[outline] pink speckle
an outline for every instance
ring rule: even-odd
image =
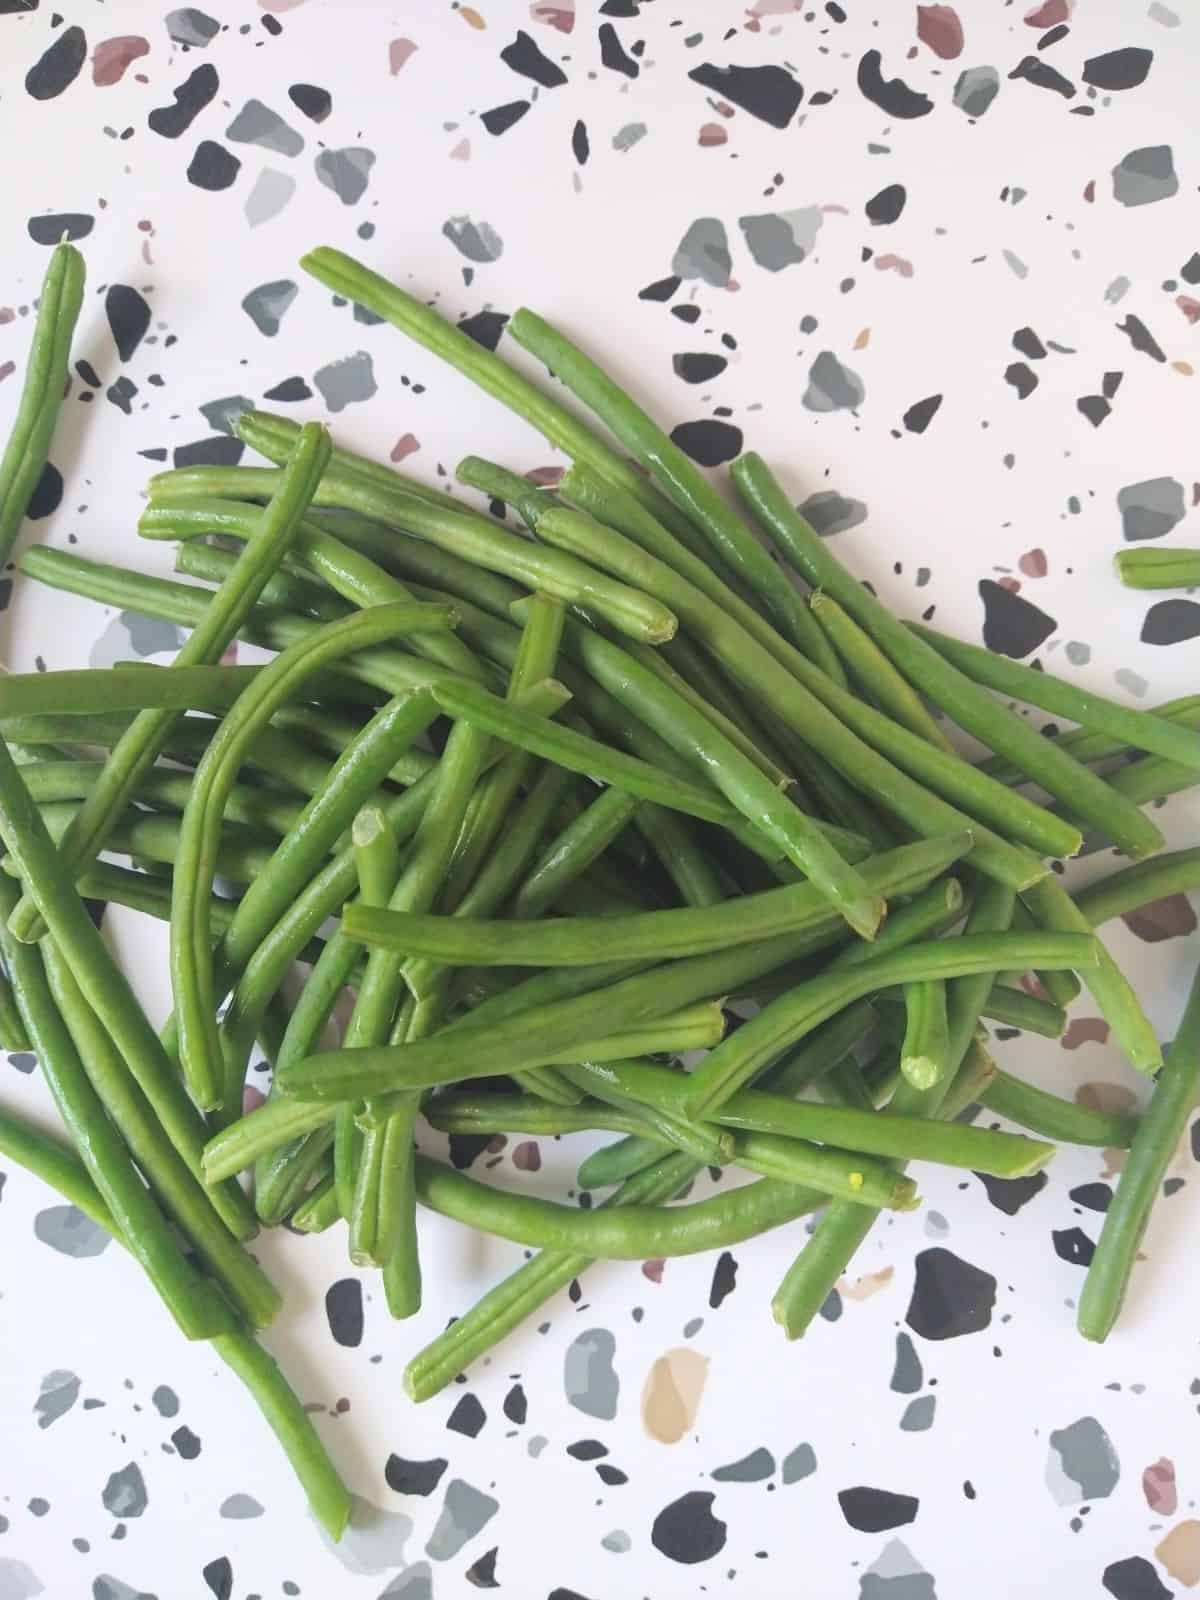
[[[512,1160],[514,1167],[521,1171],[528,1172],[535,1172],[540,1171],[542,1165],[539,1144],[533,1140],[528,1140],[516,1145],[512,1152]]]
[[[466,138],[462,138],[455,145],[450,152],[450,159],[465,161],[470,160],[470,141]]]
[[[493,1134],[485,1147],[487,1153],[494,1155],[498,1155],[506,1149],[508,1141],[506,1135],[502,1133]]]
[[[146,265],[154,265],[149,238],[142,241],[141,254],[143,261]]]
[[[263,10],[274,13],[282,13],[295,8],[304,3],[304,0],[257,0]]]
[[[735,108],[727,102],[722,100],[718,100],[711,103],[714,110],[720,115],[727,118],[732,118],[735,114]]]
[[[15,371],[15,362],[8,361],[0,364],[0,383],[7,378]]]
[[[803,9],[802,0],[755,0],[748,14],[756,20],[769,15],[780,15],[798,12]]]
[[[153,225],[151,221],[147,219],[140,219],[137,224],[138,231],[145,233],[153,233]]]
[[[727,142],[728,136],[726,131],[720,124],[709,122],[702,125],[699,131],[698,143],[701,148],[710,148],[722,146]]]
[[[874,265],[877,270],[884,271],[894,271],[902,277],[907,279],[913,277],[914,269],[912,263],[907,259],[893,253],[885,253],[874,258]]]
[[[1094,203],[1095,197],[1095,184],[1094,180],[1089,180],[1083,191],[1083,197],[1086,203]]]
[[[563,478],[565,470],[562,466],[550,466],[533,468],[524,474],[525,478],[530,482],[541,488],[552,488],[557,486]]]
[[[1173,1461],[1165,1457],[1161,1457],[1142,1472],[1142,1488],[1147,1504],[1152,1511],[1161,1516],[1172,1516],[1177,1509],[1178,1501]]]
[[[1186,295],[1179,295],[1176,300],[1177,305],[1189,323],[1195,325],[1200,319],[1200,302]]]
[[[0,307],[0,327],[15,320],[16,312],[10,307]]]
[[[415,42],[407,38],[400,37],[389,42],[389,73],[394,76],[398,74],[405,64],[418,48]]]
[[[399,463],[420,449],[419,440],[410,431],[399,438],[389,453],[392,463]]]
[[[742,287],[739,281],[731,277],[726,284],[726,290],[730,293],[739,293]]]
[[[844,205],[837,203],[822,203],[819,208],[823,215],[849,215],[849,209]]]
[[[645,1278],[652,1282],[657,1284],[661,1283],[666,1259],[660,1258],[642,1262],[641,1270]]]
[[[1040,578],[1046,576],[1048,569],[1048,562],[1044,550],[1040,548],[1034,548],[1024,553],[1019,559],[1018,565],[1020,570],[1027,578]]]
[[[102,42],[97,45],[92,58],[92,70],[93,82],[96,86],[103,87],[114,85],[120,81],[128,67],[133,61],[148,54],[150,49],[149,42],[142,36],[119,36]]]
[[[1073,9],[1074,0],[1043,0],[1042,4],[1036,6],[1024,16],[1024,20],[1029,26],[1037,28],[1049,28],[1068,21]]]
[[[564,34],[568,35],[573,31],[575,20],[574,0],[570,0],[567,4],[534,3],[531,7],[530,14],[533,21],[549,26]]]
[[[246,1085],[243,1091],[242,1101],[244,1115],[248,1114],[256,1109],[264,1103],[266,1096],[258,1089],[252,1085]]]
[[[1186,893],[1176,893],[1145,904],[1134,910],[1123,914],[1122,921],[1140,939],[1149,943],[1156,943],[1173,938],[1190,936],[1197,928],[1197,916]]]
[[[1087,1043],[1106,1044],[1110,1035],[1109,1023],[1100,1017],[1081,1017],[1071,1019],[1061,1038],[1061,1046],[1068,1050],[1075,1050]]]
[[[998,586],[1013,594],[1019,593],[1021,588],[1020,581],[1010,575],[1004,575],[997,580]]]
[[[229,666],[236,665],[238,660],[238,641],[234,640],[227,645],[220,659],[220,665]]]
[[[951,60],[961,55],[964,43],[964,36],[962,24],[955,10],[947,5],[917,5],[917,38],[942,60]]]

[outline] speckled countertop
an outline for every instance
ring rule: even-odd
[[[537,437],[396,334],[300,276],[299,253],[323,241],[359,254],[493,343],[524,300],[596,347],[706,464],[758,447],[848,562],[896,605],[1107,691],[1150,704],[1198,685],[1200,603],[1121,591],[1107,559],[1123,540],[1199,540],[1200,147],[1196,119],[1200,21],[1185,0],[1092,0],[914,6],[857,0],[396,3],[380,0],[219,0],[176,10],[144,0],[0,0],[0,425],[12,412],[46,246],[66,231],[87,253],[89,284],[65,418],[27,537],[167,570],[170,552],[133,544],[139,485],[156,463],[237,460],[227,418],[249,399],[332,420],[338,435],[434,481],[472,447],[526,469],[556,464]],[[525,1600],[713,1595],[898,1600],[1181,1596],[1200,1579],[1200,1294],[1194,1269],[1200,1133],[1175,1158],[1121,1330],[1101,1349],[1076,1338],[1072,1308],[1120,1157],[1064,1152],[1046,1177],[1009,1185],[927,1169],[922,1210],[877,1228],[802,1346],[778,1339],[766,1306],[793,1244],[776,1236],[722,1256],[594,1270],[453,1389],[415,1410],[399,1391],[404,1359],[520,1257],[435,1219],[424,1227],[428,1303],[414,1325],[391,1324],[374,1280],[347,1267],[341,1239],[272,1236],[261,1247],[288,1305],[270,1340],[362,1503],[340,1551],[322,1541],[268,1432],[203,1347],[184,1346],[121,1252],[19,1171],[0,1172],[0,1600],[247,1600],[285,1595],[443,1600],[494,1587]],[[5,660],[14,667],[170,657],[177,630],[4,580]],[[1166,1036],[1200,948],[1194,909],[1178,898],[1112,929]],[[1136,1086],[1083,1003],[1062,1043],[1002,1042],[1003,1060],[1060,1089],[1127,1103]],[[580,1145],[525,1141],[478,1154],[496,1180],[562,1193]],[[104,926],[161,1010],[164,947],[112,907]],[[33,1058],[0,1061],[4,1100],[48,1111]],[[1173,844],[1196,842],[1200,806],[1183,800],[1162,813]],[[1071,867],[1078,883],[1110,864],[1098,853]]]

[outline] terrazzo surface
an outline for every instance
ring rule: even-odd
[[[1122,541],[1200,542],[1200,212],[1196,88],[1200,19],[1184,0],[1046,0],[1042,5],[834,3],[394,4],[323,0],[208,0],[204,7],[0,0],[0,425],[12,414],[47,247],[65,233],[86,251],[89,281],[64,419],[25,537],[167,572],[170,552],[134,543],[141,482],[158,464],[237,460],[228,421],[248,400],[330,420],[337,436],[435,482],[472,448],[526,470],[562,464],[536,436],[427,355],[302,275],[299,254],[320,242],[357,253],[494,345],[521,302],[559,321],[664,418],[685,450],[714,467],[751,445],[778,465],[797,503],[895,607],[1139,704],[1196,689],[1200,600],[1121,591],[1108,567]],[[1072,1309],[1121,1157],[1064,1150],[1045,1177],[1013,1185],[925,1168],[922,1209],[877,1227],[802,1345],[778,1339],[767,1306],[800,1227],[719,1256],[594,1269],[457,1384],[419,1409],[399,1389],[404,1360],[521,1258],[438,1219],[422,1221],[427,1304],[412,1325],[392,1324],[375,1280],[348,1267],[341,1239],[271,1235],[260,1248],[288,1303],[269,1339],[360,1501],[340,1550],[323,1541],[267,1431],[205,1348],[183,1345],[130,1263],[93,1226],[19,1171],[0,1167],[0,1600],[264,1600],[277,1595],[442,1600],[489,1588],[535,1600],[719,1595],[897,1600],[1183,1596],[1200,1581],[1200,1296],[1193,1264],[1200,1209],[1200,1128],[1174,1158],[1121,1329],[1099,1349],[1077,1339]],[[6,573],[4,659],[16,669],[171,657],[177,629],[41,590]],[[1126,1104],[1139,1090],[1085,1000],[1061,1043],[1002,1039],[1002,1062],[1067,1094]],[[1177,898],[1110,931],[1167,1038],[1200,947],[1194,906]],[[475,1155],[492,1180],[561,1195],[586,1141],[511,1141]],[[161,1014],[165,946],[111,907],[103,924]],[[50,1116],[32,1056],[0,1058],[4,1101]],[[1196,843],[1200,806],[1183,799],[1161,812],[1172,844]],[[1070,868],[1080,884],[1112,864],[1098,851]]]

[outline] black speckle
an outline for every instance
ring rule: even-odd
[[[598,1462],[595,1466],[595,1470],[602,1482],[611,1487],[624,1485],[628,1480],[627,1474],[620,1469],[607,1462]]]
[[[914,119],[928,114],[933,108],[933,102],[924,94],[913,90],[899,78],[884,79],[881,68],[882,57],[880,50],[872,49],[863,54],[857,70],[857,84],[864,97],[884,111],[887,115],[901,119]]]
[[[491,109],[481,114],[480,118],[486,130],[495,137],[501,135],[522,118],[530,110],[531,102],[526,100],[516,100]]]
[[[726,358],[714,353],[703,352],[677,353],[672,360],[674,373],[689,384],[705,383],[718,376],[725,370],[728,364]]]
[[[244,446],[241,441],[229,435],[223,434],[177,447],[172,452],[173,466],[178,467],[207,466],[232,466],[239,462],[244,451]]]
[[[126,415],[132,415],[132,401],[138,392],[138,387],[126,375],[122,375],[106,390],[106,398]]]
[[[571,143],[574,156],[580,166],[585,165],[589,157],[590,149],[586,124],[581,119],[576,121],[573,129]]]
[[[329,91],[319,86],[305,83],[298,83],[289,87],[288,94],[293,104],[307,117],[315,123],[322,123],[329,117],[332,107],[332,99]]]
[[[1117,324],[1119,330],[1128,336],[1135,351],[1146,354],[1156,361],[1162,363],[1166,361],[1166,356],[1143,322],[1135,315],[1129,314],[1124,321]]]
[[[903,211],[906,201],[906,191],[903,185],[895,183],[884,188],[866,201],[865,210],[868,220],[875,225],[885,225],[895,222]]]
[[[831,1323],[839,1320],[843,1314],[843,1304],[841,1296],[838,1290],[834,1288],[829,1292],[821,1306],[819,1313],[823,1319]]]
[[[704,419],[680,424],[671,431],[670,438],[694,460],[704,466],[713,467],[733,459],[741,452],[743,441],[742,431],[734,425],[715,419]]]
[[[42,216],[29,218],[27,225],[28,233],[34,242],[46,246],[55,246],[64,238],[71,241],[77,241],[89,235],[94,228],[94,218],[91,214],[75,213],[52,213]]]
[[[515,1424],[520,1425],[524,1424],[526,1420],[528,1407],[526,1395],[521,1383],[515,1383],[506,1395],[501,1408],[506,1418]]]
[[[81,357],[75,364],[76,370],[83,382],[94,388],[99,388],[103,382],[90,362]]]
[[[1011,81],[1017,79],[1027,81],[1033,85],[1059,94],[1065,98],[1073,98],[1077,92],[1075,85],[1046,62],[1036,56],[1025,56],[1008,75]]]
[[[61,503],[64,485],[61,473],[51,462],[47,462],[32,493],[26,509],[26,516],[31,520],[39,520],[53,513]]]
[[[1148,48],[1126,47],[1087,59],[1081,74],[1086,83],[1101,90],[1114,91],[1136,87],[1146,80],[1153,58],[1153,52]]]
[[[89,898],[85,897],[83,903],[95,928],[99,931],[101,927],[108,902],[102,899]]]
[[[724,1251],[720,1255],[714,1270],[709,1297],[710,1309],[718,1309],[724,1301],[733,1291],[736,1286],[738,1263],[730,1252]]]
[[[726,1524],[711,1513],[715,1496],[712,1492],[690,1491],[668,1505],[654,1518],[650,1539],[657,1550],[670,1559],[685,1564],[695,1564],[711,1559],[724,1548],[726,1541]]]
[[[911,433],[922,435],[941,406],[943,397],[940,393],[915,402],[903,414],[902,420],[906,430]]]
[[[273,388],[265,392],[265,399],[281,403],[293,403],[303,401],[312,397],[312,391],[302,376],[295,376],[284,380]]]
[[[268,14],[261,17],[260,21],[265,30],[273,36],[277,37],[283,32],[283,25],[277,18]]]
[[[222,1556],[207,1564],[201,1572],[208,1587],[217,1600],[231,1600],[233,1581],[232,1565],[228,1557]]]
[[[772,64],[753,67],[728,66],[723,68],[706,62],[688,73],[691,80],[717,93],[753,116],[780,130],[789,126],[804,97],[803,86],[784,67]]]
[[[1111,411],[1111,406],[1106,398],[1101,395],[1089,395],[1078,398],[1076,402],[1077,409],[1091,422],[1094,427],[1099,427]]]
[[[450,1161],[457,1170],[467,1170],[486,1148],[492,1136],[488,1134],[451,1134],[448,1138]]]
[[[1070,1198],[1078,1204],[1094,1211],[1102,1213],[1107,1211],[1113,1197],[1113,1190],[1107,1183],[1096,1182],[1080,1185],[1070,1190]]]
[[[1047,353],[1046,347],[1032,328],[1024,327],[1014,332],[1012,339],[1013,346],[1023,355],[1032,360],[1039,360],[1044,358]]]
[[[1192,286],[1200,284],[1200,252],[1194,252],[1188,260],[1180,269],[1180,276]]]
[[[28,1052],[15,1052],[8,1055],[9,1065],[22,1074],[31,1075],[37,1064],[35,1055]]]
[[[477,343],[487,350],[493,351],[497,348],[504,327],[508,320],[508,314],[490,310],[483,310],[461,320],[457,326]]]
[[[1109,400],[1113,399],[1118,391],[1123,380],[1123,373],[1116,371],[1108,371],[1103,374],[1101,388],[1103,396]]]
[[[1055,1252],[1064,1261],[1085,1267],[1091,1263],[1095,1250],[1095,1243],[1079,1227],[1063,1230],[1052,1230],[1052,1239]]]
[[[586,1462],[599,1459],[609,1455],[608,1447],[598,1440],[590,1439],[582,1439],[566,1446],[566,1453],[575,1459]]]
[[[1047,1186],[1048,1178],[1044,1170],[1028,1176],[1008,1179],[981,1173],[975,1173],[983,1185],[991,1204],[1006,1215],[1014,1216],[1031,1200]]]
[[[499,1584],[495,1577],[495,1570],[499,1547],[493,1547],[478,1558],[468,1569],[464,1575],[467,1582],[478,1588],[500,1588]]]
[[[337,1344],[347,1347],[357,1347],[362,1341],[364,1326],[363,1300],[361,1283],[356,1277],[336,1281],[327,1291],[325,1297],[325,1308],[331,1334]]]
[[[991,1274],[963,1260],[947,1249],[938,1246],[917,1254],[914,1287],[905,1320],[916,1333],[931,1340],[941,1340],[980,1331],[989,1326],[996,1295],[996,1280]]]
[[[1105,1568],[1102,1577],[1103,1587],[1118,1600],[1172,1600],[1173,1592],[1163,1584],[1152,1564],[1145,1557],[1135,1556],[1115,1562]]]
[[[1178,1177],[1172,1177],[1165,1180],[1162,1186],[1162,1191],[1164,1198],[1170,1198],[1185,1186],[1185,1179]]]
[[[513,70],[548,89],[567,83],[566,73],[542,52],[530,35],[522,30],[518,30],[515,40],[500,51],[500,59]]]
[[[201,110],[211,102],[218,91],[219,81],[216,69],[210,64],[204,63],[196,68],[184,82],[173,91],[174,105],[152,109],[147,119],[150,129],[165,138],[175,139],[187,130]]]
[[[600,44],[602,65],[631,79],[637,79],[640,69],[638,63],[626,53],[614,28],[611,23],[605,23],[600,26],[598,35]]]
[[[185,1425],[181,1425],[172,1432],[171,1437],[172,1442],[181,1459],[190,1461],[198,1457],[201,1452],[201,1442],[198,1436],[189,1428]]]
[[[447,1458],[437,1458],[421,1461],[408,1460],[392,1453],[385,1464],[384,1473],[387,1485],[397,1493],[421,1496],[428,1496],[436,1489],[448,1465]]]
[[[83,29],[72,25],[56,38],[40,58],[29,70],[25,79],[26,92],[35,100],[42,101],[53,99],[66,90],[79,74],[87,57],[87,41]]]
[[[669,308],[672,314],[685,323],[692,324],[698,321],[701,314],[699,307],[689,303]]]
[[[856,1486],[839,1492],[837,1497],[846,1522],[858,1531],[876,1533],[908,1524],[914,1521],[920,1504],[916,1497],[864,1486]]]
[[[979,593],[984,607],[983,642],[990,649],[1017,659],[1027,656],[1040,646],[1057,628],[1057,621],[1028,600],[990,579],[982,579],[979,584]]]
[[[228,188],[234,183],[241,166],[241,161],[219,144],[210,140],[204,140],[199,144],[187,169],[186,177],[193,185],[206,191],[217,192]]]
[[[681,279],[674,275],[655,281],[639,291],[638,296],[639,300],[663,302],[668,301],[680,287]]]
[[[139,456],[152,461],[159,462],[165,462],[168,457],[168,450],[164,447],[150,447],[152,448],[138,451]]]
[[[1187,599],[1177,598],[1158,602],[1151,607],[1144,620],[1140,637],[1142,642],[1157,645],[1168,645],[1192,639],[1200,635],[1200,604]]]
[[[1014,362],[1007,367],[1004,375],[1006,380],[1016,391],[1019,399],[1025,399],[1038,387],[1038,377],[1025,362]]]
[[[446,1424],[448,1429],[472,1438],[477,1437],[487,1422],[486,1412],[482,1404],[473,1393],[464,1393],[453,1408]]]
[[[149,326],[151,318],[150,307],[138,290],[123,284],[113,284],[108,288],[105,299],[105,312],[121,361],[127,362],[136,351]]]

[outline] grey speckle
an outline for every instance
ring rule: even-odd
[[[936,1591],[933,1577],[922,1568],[902,1541],[895,1539],[888,1542],[875,1562],[860,1577],[860,1600],[936,1600]]]
[[[442,1511],[424,1550],[431,1559],[442,1561],[451,1559],[489,1522],[499,1508],[498,1501],[461,1479],[454,1479],[448,1485]]]
[[[698,279],[714,287],[723,288],[729,284],[732,264],[725,227],[719,219],[704,216],[693,222],[685,232],[675,252],[672,262],[672,272],[682,279]]]
[[[1131,668],[1124,667],[1116,670],[1114,674],[1114,681],[1136,698],[1144,698],[1149,688],[1148,680]]]
[[[1185,516],[1186,505],[1183,485],[1172,477],[1159,477],[1125,486],[1118,491],[1117,503],[1121,516],[1123,538],[1128,542],[1161,538],[1170,532]]]
[[[564,1360],[564,1388],[568,1402],[586,1415],[605,1420],[614,1419],[618,1411],[619,1380],[613,1366],[616,1344],[614,1336],[609,1330],[596,1328],[581,1333],[567,1349]]]
[[[542,1454],[549,1442],[547,1436],[535,1434],[528,1440],[527,1451],[531,1458],[536,1459]]]
[[[1105,1498],[1112,1494],[1120,1478],[1120,1463],[1109,1436],[1094,1417],[1084,1416],[1063,1429],[1051,1431],[1046,1473],[1047,1484],[1057,1504],[1064,1505]]]
[[[106,669],[121,660],[127,660],[131,654],[143,658],[162,653],[177,653],[185,634],[178,625],[164,620],[149,618],[137,612],[123,611],[113,617],[89,650],[89,666]]]
[[[314,164],[318,179],[326,187],[332,190],[345,205],[355,204],[365,193],[376,157],[371,150],[363,147],[348,147],[341,149],[322,150],[317,156]]]
[[[362,1497],[352,1495],[352,1512],[350,1522],[341,1540],[336,1545],[323,1533],[326,1545],[350,1572],[367,1576],[379,1576],[405,1563],[405,1547],[414,1527],[412,1519],[403,1513],[387,1511]]]
[[[154,1390],[151,1397],[152,1402],[159,1414],[165,1418],[172,1418],[178,1414],[180,1407],[179,1399],[175,1392],[168,1385],[159,1385]]]
[[[91,1592],[93,1600],[158,1600],[155,1595],[139,1590],[108,1574],[103,1574],[94,1579]]]
[[[432,1570],[427,1562],[419,1562],[401,1572],[379,1596],[377,1600],[433,1600]]]
[[[1000,77],[998,70],[990,64],[967,69],[958,76],[953,93],[953,104],[969,117],[978,118],[984,115],[999,91]]]
[[[219,1515],[223,1518],[231,1520],[250,1520],[264,1515],[264,1508],[255,1498],[247,1494],[238,1492],[230,1495],[219,1506]]]
[[[500,236],[490,224],[484,221],[476,222],[466,215],[450,217],[443,225],[442,233],[468,261],[483,264],[491,263],[499,259],[503,252],[503,242]]]
[[[626,1531],[619,1529],[614,1529],[603,1537],[600,1542],[603,1548],[613,1553],[623,1554],[628,1552],[632,1546],[631,1536]]]
[[[241,302],[242,308],[249,316],[261,333],[269,337],[274,336],[278,331],[282,318],[298,294],[298,286],[293,280],[276,280],[261,285],[251,290]]]
[[[368,352],[361,350],[323,367],[314,372],[313,381],[330,412],[338,413],[350,404],[369,400],[377,391],[372,358]]]
[[[72,1408],[79,1396],[81,1381],[77,1375],[67,1369],[55,1369],[43,1377],[34,1407],[40,1429],[47,1428]]]
[[[43,1243],[65,1255],[80,1259],[98,1256],[111,1244],[111,1235],[72,1205],[66,1204],[44,1209],[34,1217],[34,1235]]]
[[[23,1561],[0,1557],[0,1600],[30,1600],[46,1592],[44,1586],[32,1569]]]
[[[1117,305],[1123,298],[1131,286],[1130,278],[1119,274],[1107,287],[1104,294],[1105,302],[1111,305]]]
[[[648,131],[647,125],[642,122],[633,122],[623,126],[613,137],[612,142],[613,149],[623,153],[631,149],[645,137]]]
[[[923,1373],[922,1364],[910,1337],[906,1332],[900,1330],[897,1334],[895,1360],[889,1387],[896,1393],[907,1394],[916,1394],[923,1385]]]
[[[771,272],[777,272],[792,264],[802,263],[812,252],[823,221],[823,211],[816,205],[782,212],[742,216],[737,221],[755,263]]]
[[[191,7],[177,9],[168,13],[165,19],[168,35],[172,41],[194,48],[204,48],[219,31],[219,23],[202,11]]]
[[[924,1230],[927,1236],[938,1239],[948,1236],[950,1229],[949,1223],[943,1214],[935,1210],[928,1210],[925,1215],[925,1223]]]
[[[1180,25],[1180,16],[1158,0],[1152,0],[1147,13],[1150,19],[1167,28],[1174,28]]]
[[[198,408],[209,424],[214,430],[230,434],[234,432],[233,423],[242,412],[253,408],[254,400],[242,395],[232,395],[203,404]]]
[[[1084,666],[1091,660],[1091,647],[1085,642],[1073,640],[1067,642],[1065,646],[1065,653],[1068,660],[1073,666]]]
[[[265,167],[258,175],[244,203],[244,214],[250,227],[257,227],[271,220],[282,212],[296,191],[296,180],[289,174]]]
[[[834,490],[816,492],[807,498],[798,508],[817,533],[823,536],[831,536],[851,529],[864,522],[868,514],[867,505],[862,501],[845,496]]]
[[[1112,170],[1113,196],[1119,203],[1130,207],[1153,203],[1173,196],[1178,192],[1179,184],[1174,168],[1171,146],[1166,145],[1139,148],[1129,152]]]
[[[717,1468],[710,1474],[715,1481],[745,1483],[762,1481],[772,1476],[776,1466],[774,1457],[768,1449],[760,1446],[739,1460]]]
[[[140,1469],[135,1462],[131,1462],[110,1475],[102,1491],[102,1499],[106,1508],[113,1516],[121,1518],[136,1518],[146,1510],[148,1499],[145,1483]]]
[[[786,1485],[799,1481],[813,1474],[817,1467],[817,1460],[811,1444],[803,1443],[793,1449],[784,1459],[782,1465],[782,1481]]]
[[[831,412],[844,409],[856,409],[865,397],[865,386],[859,377],[840,362],[831,351],[821,351],[809,369],[808,384],[803,396],[803,407],[816,412]]]
[[[236,115],[226,131],[226,137],[233,142],[244,142],[290,157],[300,154],[304,147],[304,138],[287,124],[277,113],[255,98],[250,98]]]
[[[1006,247],[1001,253],[1005,261],[1016,276],[1020,279],[1027,278],[1029,270],[1027,264]]]
[[[933,1423],[936,1404],[936,1396],[932,1395],[917,1396],[910,1401],[901,1418],[899,1426],[902,1431],[918,1432],[928,1430]]]

